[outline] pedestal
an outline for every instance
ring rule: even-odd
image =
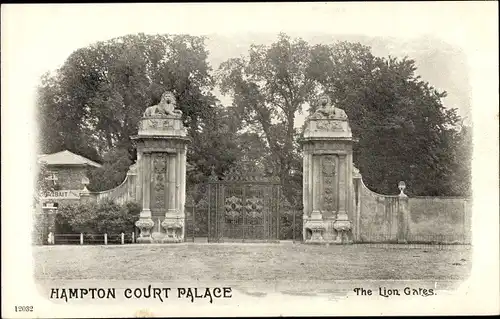
[[[154,222],[150,219],[140,219],[135,223],[136,227],[138,227],[140,231],[139,237],[137,238],[136,242],[139,243],[152,243],[153,241],[151,234],[151,230],[154,226]]]
[[[157,105],[148,107],[139,123],[138,135],[131,138],[136,141],[138,162],[139,190],[143,207],[139,219],[135,225],[141,230],[137,242],[144,243],[176,243],[184,241],[184,222],[185,216],[184,211],[186,167],[186,151],[187,145],[190,141],[187,136],[187,132],[182,122],[182,113],[175,109],[176,103],[174,95],[166,91],[162,96],[161,102]],[[151,235],[151,230],[155,224],[153,219],[158,221],[158,229]],[[159,221],[164,218],[161,226],[165,229],[165,233],[161,231]]]
[[[136,221],[135,225],[140,231],[139,235],[136,241],[138,243],[151,243],[153,240],[151,234],[151,229],[153,228],[154,224],[153,220],[151,218],[151,212],[149,209],[145,210],[143,209],[140,214],[140,220]]]
[[[162,223],[162,227],[166,230],[165,236],[162,241],[165,243],[179,243],[184,241],[184,217],[177,216],[175,217],[166,217]]]
[[[319,100],[320,104],[316,112],[306,119],[304,137],[301,142],[303,150],[303,175],[304,233],[311,237],[304,236],[304,242],[313,244],[324,243],[334,243],[345,244],[353,242],[350,235],[352,227],[349,217],[354,215],[354,209],[352,189],[352,145],[354,141],[346,113],[342,110],[333,106],[328,97],[324,96]]]
[[[319,211],[314,211],[311,216],[306,222],[304,226],[305,233],[311,232],[311,237],[309,238],[306,237],[305,243],[314,244],[320,244],[324,243],[323,232],[325,231],[326,227],[323,220],[322,215]]]
[[[352,227],[352,223],[348,218],[347,214],[343,213],[339,213],[337,219],[334,223],[334,228],[337,233],[337,235],[334,242],[336,244],[351,244],[352,240],[349,235],[351,231]]]

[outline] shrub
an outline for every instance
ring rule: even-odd
[[[66,204],[59,208],[56,220],[56,226],[59,233],[116,233],[126,233],[134,231],[134,222],[138,219],[141,208],[138,204],[131,202],[121,205],[110,200],[106,200],[101,203],[88,203]]]
[[[96,230],[97,214],[97,203],[70,203],[68,204],[62,204],[58,210],[56,220],[56,225],[58,232],[81,233],[90,233]]]

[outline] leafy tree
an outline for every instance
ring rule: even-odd
[[[447,138],[451,151],[445,154],[446,159],[449,163],[447,174],[444,182],[445,186],[448,191],[447,195],[454,196],[472,196],[471,183],[471,173],[472,151],[473,147],[472,140],[472,127],[462,124],[461,124],[458,130],[451,129],[447,130],[448,137]]]
[[[102,167],[98,168],[92,168],[87,171],[87,175],[90,181],[89,186],[89,191],[100,191],[112,189],[123,182],[126,176],[127,171],[132,163],[131,156],[127,149],[120,148],[115,148],[104,154]]]
[[[314,99],[321,92],[327,93],[337,107],[344,109],[349,117],[353,133],[360,141],[354,148],[354,161],[362,173],[365,181],[373,190],[383,193],[396,193],[398,180],[405,180],[408,185],[408,192],[413,195],[447,195],[460,193],[467,188],[467,167],[461,167],[462,148],[467,148],[465,138],[458,133],[459,117],[455,109],[446,109],[441,102],[447,92],[440,92],[416,75],[415,61],[407,58],[402,59],[375,57],[370,48],[357,43],[339,42],[329,45],[310,46],[301,39],[292,39],[281,33],[276,42],[268,47],[255,45],[251,46],[248,58],[229,59],[221,65],[218,75],[221,91],[232,96],[246,126],[266,142],[266,147],[274,163],[274,171],[286,186],[297,185],[287,190],[288,201],[297,198],[298,192],[293,193],[293,189],[300,190],[300,173],[293,175],[293,171],[301,172],[300,149],[296,141],[300,134],[293,126],[295,116],[305,105],[310,104],[310,113],[316,109]]]
[[[222,63],[219,69],[218,78],[222,93],[231,95],[243,121],[250,131],[257,134],[265,141],[273,163],[273,173],[278,176],[284,185],[289,185],[290,179],[290,172],[300,163],[298,159],[296,140],[299,133],[294,127],[296,113],[302,111],[302,105],[314,96],[315,80],[309,76],[308,70],[311,60],[311,50],[309,45],[301,39],[292,40],[284,34],[280,34],[277,41],[270,46],[258,45],[251,45],[248,58],[234,58]],[[287,195],[290,199],[295,195],[292,189],[287,189]]]
[[[140,34],[121,37],[98,43],[75,51],[58,71],[43,76],[39,91],[40,151],[46,153],[68,149],[94,160],[104,162],[105,170],[92,177],[95,189],[110,188],[119,184],[125,176],[129,161],[135,160],[136,154],[130,139],[137,131],[137,124],[145,108],[158,102],[160,94],[165,90],[172,90],[176,96],[192,141],[188,153],[188,161],[195,169],[189,173],[189,181],[201,182],[214,167],[219,176],[240,158],[271,169],[269,174],[277,174],[286,187],[285,191],[289,201],[300,198],[302,162],[298,142],[301,132],[294,127],[295,118],[309,103],[311,113],[315,108],[314,99],[322,92],[329,94],[335,104],[347,112],[354,136],[360,139],[354,150],[354,160],[368,185],[379,193],[395,193],[398,180],[406,180],[411,195],[459,195],[470,190],[470,165],[463,162],[471,155],[470,129],[464,127],[460,130],[460,118],[454,109],[445,109],[441,99],[446,96],[416,75],[415,61],[408,59],[374,57],[369,47],[357,43],[341,42],[311,46],[302,39],[291,39],[283,33],[271,46],[252,45],[248,57],[234,58],[222,63],[216,75],[222,93],[233,96],[234,108],[227,109],[216,106],[216,98],[210,93],[214,86],[203,38],[186,35],[149,35]]]
[[[259,171],[261,170],[268,175],[272,174],[272,170],[273,164],[272,157],[267,148],[265,140],[256,132],[243,132],[236,137],[240,152],[241,156],[241,161],[246,162],[251,164],[247,168]]]
[[[215,173],[220,176],[239,158],[241,158],[241,152],[239,149],[237,137],[241,126],[241,122],[235,110],[231,108],[225,108],[220,105],[212,109],[212,112],[199,121],[199,130],[192,132],[192,138],[198,142],[192,144],[188,149],[188,154],[191,161],[195,165],[195,169],[188,176],[189,183],[196,183],[205,181],[207,176],[211,174],[213,168]]]
[[[416,195],[449,195],[453,193],[447,181],[453,174],[452,169],[458,159],[452,157],[458,145],[454,141],[460,119],[455,109],[445,109],[441,100],[446,96],[446,92],[440,92],[416,75],[415,61],[407,58],[397,59],[392,57],[384,58],[372,56],[369,47],[346,42],[339,42],[329,46],[319,45],[315,47],[313,55],[318,67],[314,69],[311,76],[316,78],[338,107],[343,108],[348,114],[354,135],[360,139],[354,150],[355,160],[363,175],[366,183],[373,189],[382,193],[396,193],[398,180],[405,180],[409,186],[408,193]]]
[[[42,162],[38,164],[38,173],[36,178],[35,189],[35,195],[34,197],[35,203],[38,203],[41,197],[45,197],[51,192],[55,190],[55,186],[53,182],[49,179],[50,173],[47,167],[46,163]]]
[[[137,124],[145,108],[157,103],[162,92],[166,90],[173,91],[178,101],[178,106],[183,112],[183,120],[192,136],[199,128],[199,120],[210,115],[215,99],[210,92],[213,86],[203,37],[197,37],[186,35],[149,35],[140,34],[121,37],[97,43],[77,50],[70,55],[62,67],[52,74],[45,74],[39,88],[38,113],[40,124],[40,151],[46,153],[69,149],[98,162],[104,154],[115,148],[129,151],[130,160],[135,160],[136,155],[130,137],[137,134]],[[126,171],[125,167],[115,163],[123,169],[122,174]]]

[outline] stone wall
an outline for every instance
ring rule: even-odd
[[[412,197],[408,199],[408,205],[409,217],[407,223],[402,225],[400,218],[400,199],[398,195],[384,195],[373,192],[364,184],[360,174],[357,178],[353,178],[352,189],[353,199],[348,210],[349,218],[353,223],[353,238],[355,242],[397,242],[399,229],[407,225],[409,229],[407,240],[411,242],[430,242],[471,244],[471,223],[472,203],[470,199],[464,198],[436,197]],[[101,202],[106,199],[111,199],[120,204],[132,201],[140,203],[142,193],[137,173],[136,165],[132,165],[124,181],[114,189],[102,192],[89,192],[87,196],[71,198],[51,198],[48,202],[59,203],[81,201],[86,198],[92,201]],[[187,217],[187,236],[207,236],[206,215],[207,209],[200,203],[194,206],[193,194],[188,194],[189,199],[186,205],[186,209],[189,213]],[[40,209],[35,215],[35,227],[33,231],[33,239],[35,243],[40,244],[45,243],[48,232],[54,231],[54,215],[57,210]],[[85,169],[72,168],[68,169],[58,169],[57,174],[62,187],[77,190],[83,188],[81,181],[85,173]],[[192,218],[191,214],[195,209],[198,229],[191,229]],[[327,233],[333,232],[333,220],[327,219],[325,223]],[[153,216],[156,229],[159,216]],[[160,222],[165,218],[162,214]]]
[[[359,200],[359,209],[354,212],[353,220],[355,224],[354,237],[357,242],[398,242],[398,233],[401,227],[409,227],[409,233],[407,237],[407,242],[430,242],[471,244],[471,200],[463,198],[431,197],[409,197],[408,202],[409,217],[406,223],[399,220],[401,200],[398,195],[382,195],[369,190],[359,178],[359,183],[353,182],[357,190],[355,200]]]
[[[92,192],[89,194],[91,198],[99,203],[109,198],[119,204],[123,204],[129,202],[135,202],[140,203],[140,189],[138,188],[136,166],[134,163],[130,168],[123,182],[118,186],[112,189],[100,192]]]
[[[414,197],[409,199],[410,219],[410,231],[412,238],[416,239],[420,238],[424,240],[428,238],[436,238],[441,242],[462,243],[471,244],[471,221],[472,203],[470,199],[463,198],[429,197]]]
[[[354,217],[355,223],[355,227],[358,227],[359,231],[356,241],[361,242],[388,242],[397,241],[398,225],[398,196],[380,195],[368,189],[360,178],[360,182],[358,186],[359,197],[359,216]]]

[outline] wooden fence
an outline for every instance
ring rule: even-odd
[[[103,233],[105,234],[91,234],[87,233],[73,234],[57,234],[49,233],[47,241],[48,245],[99,245],[118,244],[122,244],[120,245],[135,243],[135,232],[130,233],[112,234]]]

